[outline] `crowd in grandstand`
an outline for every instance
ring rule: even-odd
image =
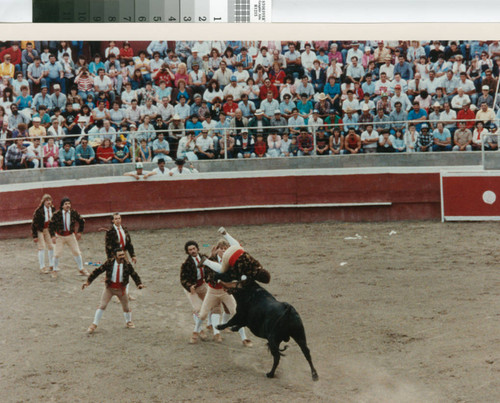
[[[481,149],[482,143],[487,150],[498,150],[497,130],[500,100],[497,96],[500,65],[500,45],[499,41],[214,41],[153,41],[141,47],[135,42],[24,41],[20,42],[0,42],[0,169],[15,169],[132,162],[180,159],[252,158],[392,152],[468,151]]]

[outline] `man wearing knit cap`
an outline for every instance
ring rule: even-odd
[[[224,273],[227,280],[245,280],[243,281],[253,280],[261,282],[266,284],[270,282],[270,275],[268,271],[264,269],[260,263],[244,250],[237,240],[227,233],[224,227],[220,227],[219,232],[229,242],[230,247],[224,252],[221,263],[214,262],[207,259],[202,259],[201,264],[206,266],[218,273]]]
[[[81,275],[88,276],[88,271],[83,268],[83,263],[81,254],[78,243],[84,230],[84,225],[85,221],[76,210],[72,209],[71,200],[65,196],[61,201],[59,210],[53,214],[49,224],[49,230],[52,240],[55,245],[55,252],[54,257],[52,277],[57,277],[59,259],[65,244],[69,247],[77,264],[78,269]],[[78,222],[78,231],[75,235],[75,226]]]

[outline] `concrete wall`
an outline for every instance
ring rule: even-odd
[[[481,166],[481,152],[446,152],[440,153],[379,154],[332,156],[300,157],[288,158],[268,158],[264,159],[199,161],[193,163],[200,172],[218,172],[287,169],[341,168],[376,167],[386,167],[461,166]],[[0,184],[6,184],[53,181],[63,179],[77,179],[93,177],[120,176],[124,173],[133,170],[133,164],[122,165],[113,164],[104,166],[52,168],[48,169],[30,169],[19,171],[0,171]],[[488,155],[492,168],[500,166],[500,152],[497,159]],[[149,170],[155,168],[155,164],[145,164],[145,169]],[[173,167],[173,161],[167,165]]]

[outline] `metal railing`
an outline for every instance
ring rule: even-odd
[[[319,125],[304,124],[298,125],[286,125],[251,127],[225,127],[208,129],[210,137],[214,140],[219,138],[218,134],[223,133],[220,137],[224,143],[224,159],[228,159],[228,137],[243,132],[261,132],[264,136],[275,130],[283,129],[288,132],[291,129],[299,131],[304,127],[308,129],[308,133],[312,134],[313,140],[313,154],[316,155],[317,141],[317,133],[320,128],[324,128],[331,131],[334,128],[343,128],[345,133],[345,126],[362,127],[370,125],[375,127],[380,126],[392,128],[395,125],[404,127],[406,131],[409,125],[414,124],[415,126],[425,123],[443,123],[445,127],[451,122],[435,119],[418,119],[412,120],[373,122],[355,122],[323,123]],[[136,161],[137,156],[135,152],[138,138],[146,133],[155,133],[155,138],[148,142],[150,145],[156,137],[158,133],[163,133],[179,140],[182,136],[176,135],[180,132],[186,133],[193,132],[200,132],[195,138],[201,135],[203,128],[193,128],[187,129],[184,127],[177,129],[169,129],[138,131],[115,131],[112,135],[123,135],[130,144],[130,153],[132,162]],[[47,140],[52,137],[56,142],[64,142],[65,139],[75,138],[75,145],[79,144],[79,140],[83,138],[108,138],[111,134],[101,133],[83,133],[79,134],[66,134],[63,136],[37,136],[0,139],[1,142],[13,142],[17,139],[21,138],[27,141],[35,139]],[[485,121],[481,119],[457,119],[453,121],[454,126],[457,126],[459,122],[472,122]],[[482,136],[481,141],[482,162],[484,167],[484,136]],[[44,155],[43,156],[43,145],[42,149],[40,168],[43,168]],[[493,123],[498,125],[498,121],[496,118]],[[491,132],[486,135],[492,135]],[[169,141],[166,135],[165,139]]]

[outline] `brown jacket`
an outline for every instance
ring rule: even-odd
[[[111,284],[112,275],[114,266],[115,259],[108,259],[105,263],[93,270],[93,271],[88,278],[88,283],[91,284],[100,274],[104,272],[106,273],[106,277],[105,281],[107,285]],[[139,276],[135,271],[133,267],[130,263],[125,261],[123,264],[123,278],[122,285],[125,286],[129,283],[129,277],[132,277],[136,285],[139,286],[142,282]]]
[[[53,238],[56,233],[62,233],[64,230],[64,225],[62,213],[62,210],[58,210],[52,217],[51,222],[50,220],[49,227],[50,234]],[[78,232],[81,233],[84,231],[84,225],[85,221],[76,210],[70,209],[70,232],[75,232],[75,224],[78,223]]]
[[[105,240],[105,251],[108,259],[114,258],[114,251],[121,248],[119,237],[113,225],[106,233]],[[125,239],[126,243],[125,246],[125,250],[129,252],[130,257],[135,257],[134,248],[129,233],[126,228],[122,227],[125,234]]]
[[[244,252],[236,261],[233,267],[229,268],[227,272],[230,276],[232,280],[240,280],[242,275],[246,276],[248,280],[253,280],[261,282],[266,284],[270,282],[270,273],[262,267],[262,265],[248,253]]]
[[[197,281],[197,271],[198,269],[192,257],[188,256],[184,263],[181,265],[180,276],[181,285],[189,292],[192,285],[196,285]],[[204,267],[204,278],[206,275],[207,269],[208,268]],[[200,254],[200,261],[202,257],[207,257],[206,255]]]
[[[43,204],[38,208],[36,209],[33,215],[32,226],[31,224],[32,234],[33,238],[38,238],[38,231],[43,232],[45,221],[44,206]],[[52,213],[54,213],[55,209],[52,205],[51,210],[52,208]]]

